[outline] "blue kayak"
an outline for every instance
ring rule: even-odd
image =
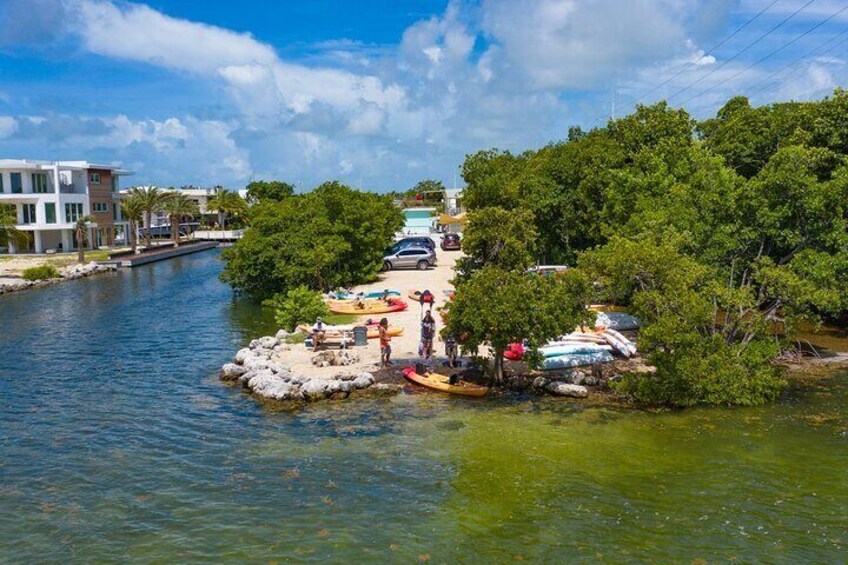
[[[383,297],[384,293],[383,291],[373,291],[375,292],[359,293],[351,293],[347,292],[339,293],[334,293],[338,300],[352,300],[357,298],[366,299],[379,299]],[[389,290],[388,295],[391,297],[397,297],[401,296],[400,291]]]

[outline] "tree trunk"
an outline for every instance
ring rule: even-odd
[[[171,220],[171,229],[173,242],[175,247],[179,247],[179,221],[178,219],[175,226],[174,219],[173,217]]]
[[[137,225],[135,221],[131,220],[128,227],[130,232],[129,237],[132,253],[135,254],[137,253],[137,235],[136,231],[137,229]]]
[[[495,347],[494,350],[495,354],[494,361],[494,380],[495,384],[499,386],[503,384],[504,379],[503,368],[503,361],[504,347]]]
[[[152,212],[146,210],[145,215],[145,222],[147,230],[145,234],[145,245],[148,249],[151,247],[152,217]]]
[[[78,263],[85,264],[85,251],[84,244],[85,240],[83,232],[78,230],[76,234],[77,237]]]

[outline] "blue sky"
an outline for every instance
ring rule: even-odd
[[[452,183],[465,154],[490,147],[519,151],[564,138],[568,125],[598,126],[610,116],[614,91],[618,116],[629,112],[638,101],[648,103],[668,97],[698,117],[710,116],[730,95],[745,94],[757,105],[777,100],[822,98],[847,82],[848,0],[620,0],[340,1],[323,0],[267,2],[257,0],[192,2],[168,0],[140,3],[111,0],[0,0],[0,158],[81,159],[119,164],[137,172],[130,182],[168,186],[223,184],[237,189],[253,178],[288,180],[304,190],[330,178],[378,191],[407,188],[425,177]]]

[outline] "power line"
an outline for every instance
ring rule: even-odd
[[[722,85],[732,80],[768,59],[779,52],[811,33],[848,9],[848,3],[839,10],[812,27],[805,32],[751,64],[729,77],[717,83],[696,95],[685,100],[681,105],[685,104],[712,91]]]
[[[682,89],[667,98],[668,101],[685,92],[718,71],[726,65],[731,62],[768,36],[775,32],[779,28],[799,13],[812,4],[816,0],[808,0],[805,4],[796,10],[744,48],[728,59],[724,60],[721,64],[714,68],[708,73],[702,76]]]
[[[774,0],[759,12],[744,23],[728,36],[703,54],[701,58],[711,55],[719,48],[726,43],[777,3],[780,0]],[[678,77],[685,72],[695,66],[696,62],[690,60],[689,64],[667,79],[644,94],[637,100],[637,104],[659,89]]]
[[[762,82],[764,83],[758,88],[749,92],[748,97],[757,94],[772,85],[772,79],[776,78],[802,61],[813,55],[823,47],[830,43],[838,41],[833,45],[818,55],[823,56],[847,41],[848,36],[839,41],[839,38],[848,34],[848,28],[835,36],[830,38],[813,49],[802,55],[780,69],[770,74]],[[793,70],[787,74],[792,74]]]

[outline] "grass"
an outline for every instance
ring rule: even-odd
[[[341,314],[331,313],[324,317],[324,322],[329,325],[349,325],[353,324],[357,320],[358,316],[353,314]]]

